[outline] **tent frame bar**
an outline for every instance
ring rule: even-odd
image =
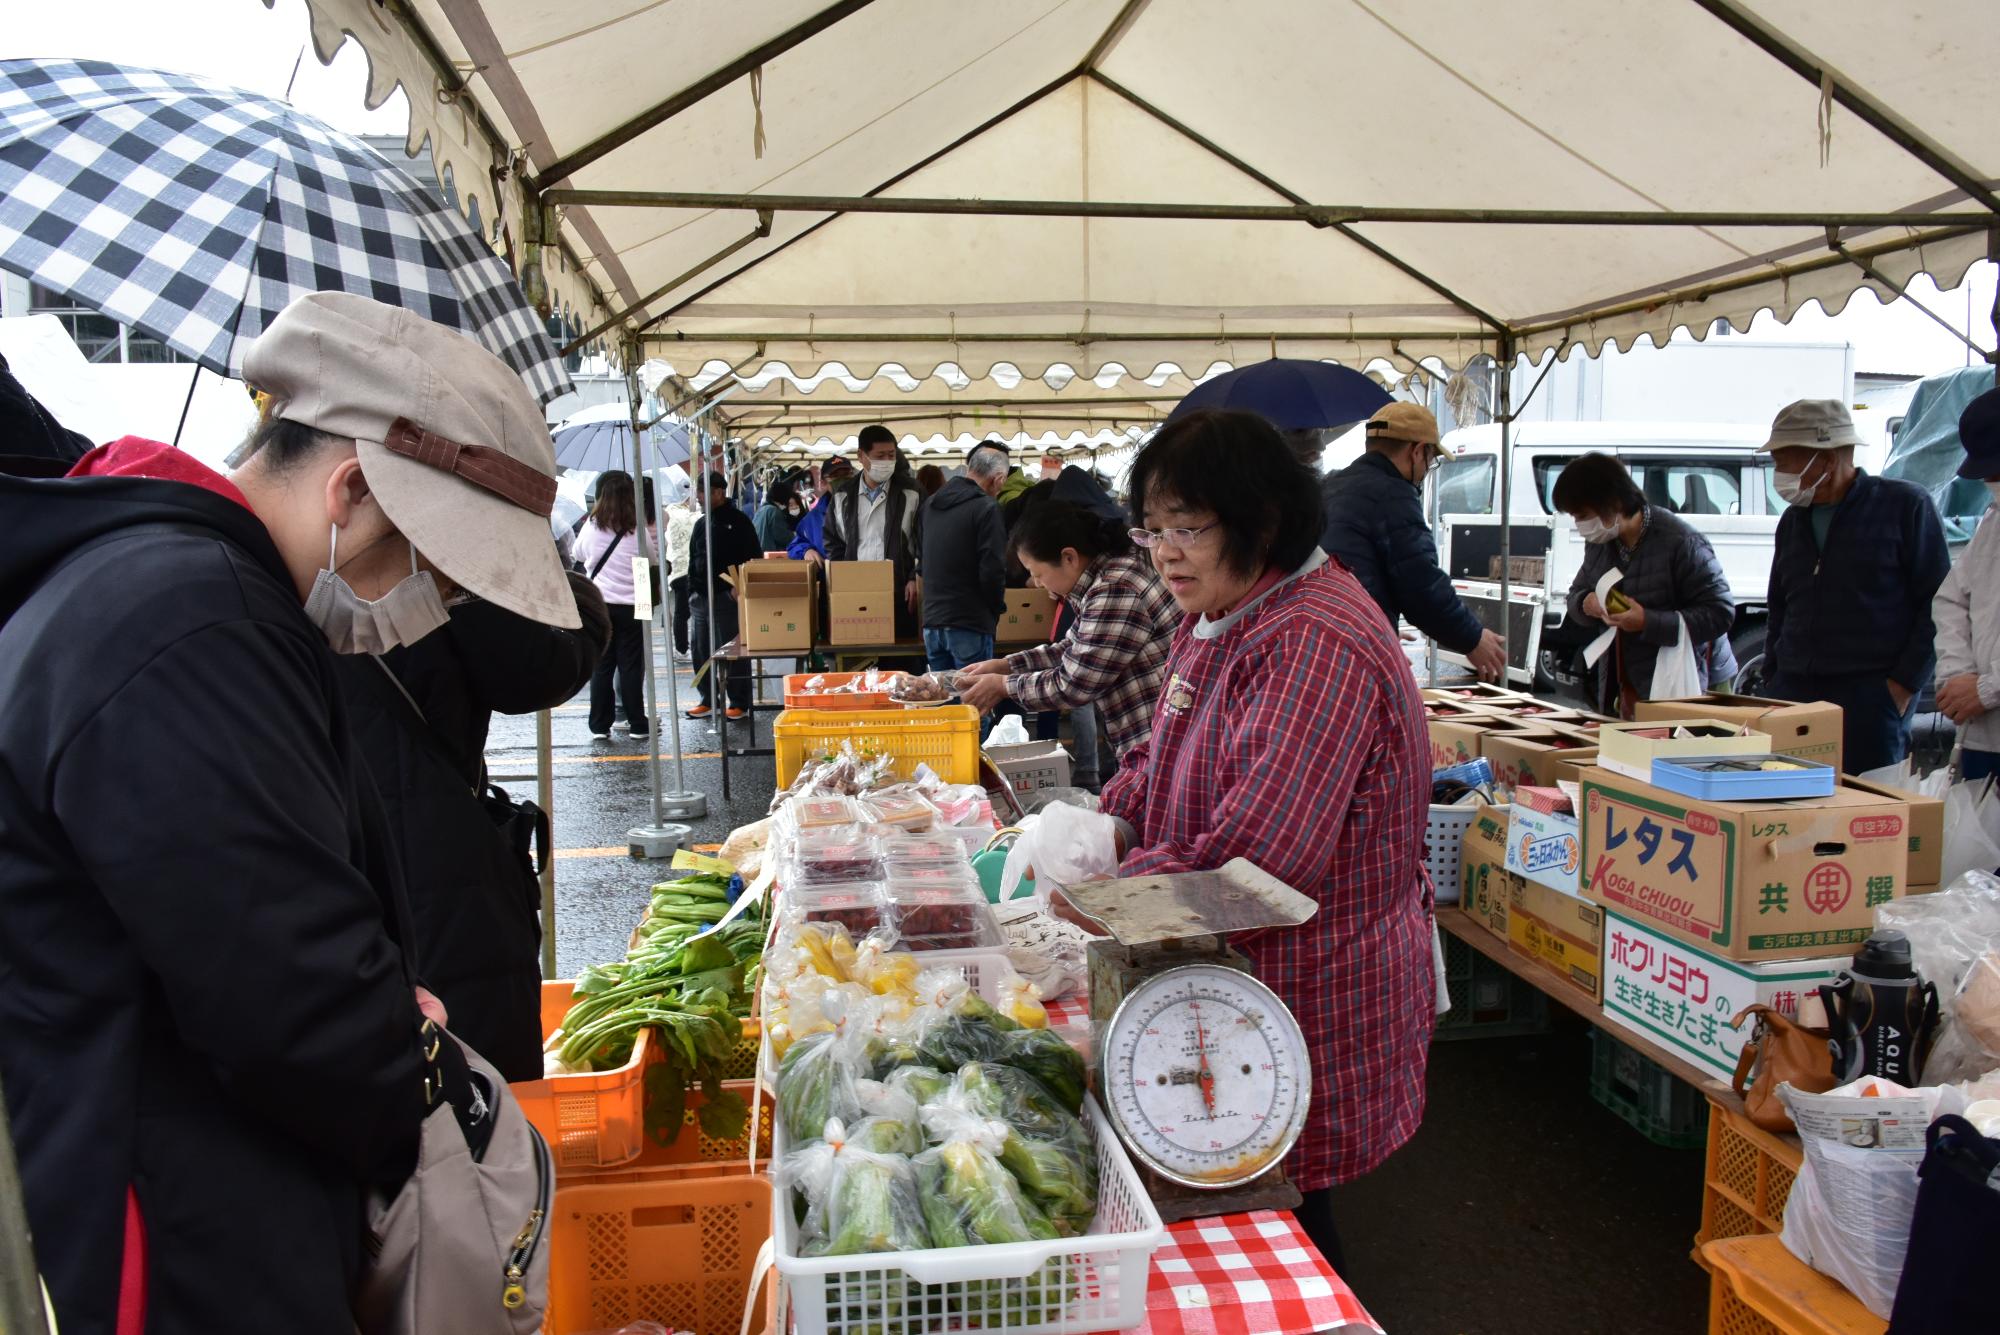
[[[1991,211],[2000,212],[2000,198],[1971,166],[1928,137],[1862,89],[1848,82],[1834,69],[1732,0],[1694,0],[1695,4],[1767,54],[1814,85],[1897,146],[1965,193],[1969,199]]]
[[[1179,395],[1172,392],[1150,395],[1085,397],[1061,396],[1023,398],[1000,395],[950,398],[858,398],[833,400],[787,399],[739,400],[739,407],[752,412],[768,409],[790,409],[842,411],[849,408],[979,408],[983,406],[1054,406],[1087,408],[1101,405],[1170,404],[1178,401]]]
[[[759,211],[756,228],[606,319],[562,348],[561,355],[566,356],[599,335],[621,324],[653,302],[759,239],[769,236],[774,217],[769,211]],[[653,317],[648,324],[665,317]]]
[[[1262,171],[1112,79],[1093,69],[1088,73],[1091,79],[1161,124],[1265,188],[1299,206],[1308,206],[1307,198],[1286,187]],[[1383,247],[1343,223],[1336,223],[1332,229],[1376,257],[1427,288],[1496,331],[1502,328],[1504,322],[1466,300]]]
[[[1979,345],[1962,330],[1901,289],[1891,278],[1881,272],[1870,260],[1851,251],[1842,244],[1835,229],[1828,228],[1827,241],[1829,249],[1856,267],[1869,279],[1887,288],[1902,300],[1945,330],[1983,360],[1992,361],[1996,354]]]
[[[1409,224],[1741,228],[1873,228],[1927,225],[2000,227],[2000,212],[1942,211],[1923,208],[1881,212],[1809,212],[1511,209],[1473,209],[1335,204],[1237,205],[1174,202],[906,197],[556,188],[543,192],[544,202],[569,207],[652,208],[705,211],[736,210],[785,212],[1000,216],[1109,219],[1303,222],[1328,229],[1344,223],[1398,223]]]
[[[874,0],[839,0],[797,24],[579,148],[557,159],[535,177],[534,186],[546,199],[549,186],[575,173],[682,113],[704,99],[868,5]]]
[[[1238,331],[1211,328],[1168,331],[1109,332],[1105,331],[995,333],[942,330],[837,332],[789,331],[651,331],[642,336],[645,344],[665,346],[688,343],[806,343],[814,345],[889,343],[907,341],[952,344],[1008,343],[1047,343],[1079,346],[1123,342],[1185,342],[1189,343],[1333,341],[1353,343],[1379,339],[1416,341],[1429,340],[1484,345],[1492,340],[1489,332],[1476,330],[1371,330],[1363,328],[1332,330],[1277,331],[1268,330]]]

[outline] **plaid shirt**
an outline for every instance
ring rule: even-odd
[[[1078,615],[1065,638],[1008,656],[1008,692],[1013,699],[1029,711],[1072,709],[1095,703],[1117,756],[1147,742],[1169,646],[1183,616],[1146,558],[1136,553],[1098,557],[1085,569],[1065,599]]]
[[[1321,904],[1316,916],[1301,927],[1232,938],[1296,1016],[1312,1054],[1311,1117],[1286,1167],[1293,1184],[1310,1191],[1359,1177],[1411,1137],[1422,1118],[1427,1047],[1434,1022],[1431,898],[1424,858],[1430,768],[1425,722],[1413,676],[1380,610],[1351,574],[1329,561],[1278,586],[1215,639],[1197,639],[1192,618],[1176,635],[1150,745],[1129,755],[1102,797],[1104,811],[1131,823],[1138,836],[1121,869],[1126,876],[1216,868],[1242,856]]]

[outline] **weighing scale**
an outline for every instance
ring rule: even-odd
[[[1304,1035],[1286,1005],[1250,972],[1250,962],[1221,939],[1232,932],[1297,927],[1314,916],[1318,904],[1239,858],[1217,871],[1136,877],[1085,883],[1063,889],[1072,905],[1111,935],[1088,950],[1097,1089],[1112,1126],[1135,1159],[1164,1221],[1259,1209],[1294,1209],[1302,1200],[1280,1165],[1304,1128],[1310,1102],[1310,1059]]]

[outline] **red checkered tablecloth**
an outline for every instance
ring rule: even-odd
[[[1044,1002],[1051,1027],[1061,1027],[1067,1024],[1088,1025],[1090,1018],[1090,1004],[1088,995],[1072,995]]]
[[[1153,1257],[1145,1335],[1293,1335],[1334,1331],[1381,1332],[1381,1328],[1307,1240],[1290,1212],[1260,1211],[1184,1221],[1169,1227],[1167,1240]]]

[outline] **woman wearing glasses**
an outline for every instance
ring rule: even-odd
[[[1060,500],[1048,500],[1028,511],[1014,530],[1009,546],[1033,583],[1068,603],[1076,615],[1067,633],[1059,640],[971,666],[960,698],[985,712],[1009,697],[1030,711],[1073,710],[1095,705],[1117,758],[1147,741],[1170,642],[1183,616],[1130,536],[1123,519],[1110,519]]]
[[[1299,1220],[1336,1269],[1342,1264],[1328,1189],[1370,1171],[1414,1133],[1423,1113],[1426,1054],[1435,1008],[1432,901],[1424,860],[1430,773],[1425,722],[1412,673],[1376,603],[1346,570],[1319,551],[1320,492],[1274,428],[1250,413],[1198,412],[1166,426],[1141,452],[1129,478],[1139,540],[1185,619],[1174,638],[1149,742],[1131,751],[1103,795],[1103,810],[1124,824],[1123,876],[1215,869],[1240,856],[1319,902],[1318,914],[1298,928],[1232,938],[1304,1027],[1313,1057],[1310,1121],[1285,1165],[1288,1178],[1307,1195]]]

